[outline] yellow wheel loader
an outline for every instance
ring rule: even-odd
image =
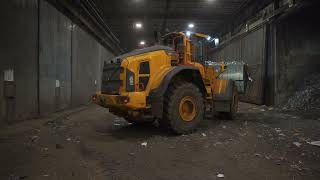
[[[228,80],[218,79],[218,76],[225,71],[225,65],[223,62],[214,66],[205,64],[207,57],[207,47],[209,36],[197,33],[173,32],[162,37],[162,44],[133,51],[129,53],[116,57],[111,63],[104,65],[101,91],[97,92],[93,97],[94,102],[103,107],[108,108],[111,113],[124,118],[131,123],[137,124],[149,122],[158,121],[161,127],[167,128],[178,134],[184,134],[193,132],[199,124],[204,118],[205,110],[210,109],[216,112],[224,112],[228,117],[233,118],[238,109],[238,95],[237,88],[233,80]]]

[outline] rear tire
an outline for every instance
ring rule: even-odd
[[[237,88],[234,84],[233,86],[232,93],[232,99],[230,105],[230,112],[228,112],[224,113],[224,114],[226,118],[226,119],[231,120],[235,119],[236,114],[238,111],[238,101],[239,103],[238,97],[238,93]]]
[[[199,124],[204,117],[204,103],[203,96],[198,87],[191,83],[183,82],[179,82],[175,84],[173,84],[169,87],[165,95],[164,102],[164,111],[163,118],[159,122],[160,126],[167,128],[171,130],[177,134],[187,134],[193,132]]]

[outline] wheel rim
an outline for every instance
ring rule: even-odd
[[[194,100],[191,96],[187,96],[181,99],[179,106],[179,112],[181,119],[188,122],[193,120],[195,118],[196,114],[196,104]]]

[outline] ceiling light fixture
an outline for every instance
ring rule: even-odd
[[[191,24],[188,24],[189,29],[190,28],[194,28],[194,24],[193,23],[189,23]]]
[[[140,41],[140,45],[145,45],[145,41]]]
[[[136,23],[135,26],[137,29],[141,29],[142,27],[142,23]]]

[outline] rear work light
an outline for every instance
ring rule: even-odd
[[[93,102],[96,102],[97,100],[97,95],[92,95],[91,99],[92,99]]]
[[[122,96],[120,99],[123,104],[126,104],[130,102],[130,98],[126,96]]]

